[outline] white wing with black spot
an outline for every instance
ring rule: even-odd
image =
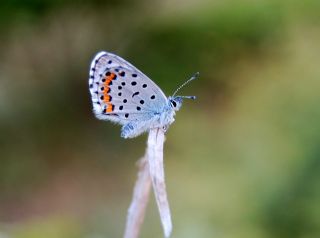
[[[130,122],[145,121],[150,120],[153,116],[153,115],[161,113],[167,104],[167,98],[160,88],[149,78],[131,64],[120,57],[111,53],[103,52],[99,52],[94,58],[91,64],[89,80],[89,86],[95,115],[100,119],[113,121],[118,123],[124,125]]]

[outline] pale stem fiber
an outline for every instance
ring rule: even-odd
[[[138,238],[141,226],[143,222],[145,211],[148,201],[150,188],[152,183],[163,229],[165,237],[170,237],[172,230],[172,226],[171,215],[166,191],[163,160],[163,146],[165,138],[164,133],[164,129],[159,128],[149,130],[146,153],[139,163],[139,171],[133,194],[132,202],[128,210],[127,221],[124,238]]]

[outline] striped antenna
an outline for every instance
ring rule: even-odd
[[[199,72],[196,72],[194,75],[180,86],[179,86],[173,94],[172,97],[174,97],[179,90],[189,83],[197,78],[198,78],[199,74]]]

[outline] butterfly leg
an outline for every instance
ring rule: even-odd
[[[125,124],[121,129],[121,137],[126,138],[133,138],[138,136],[147,130],[145,123],[141,123],[132,122]]]

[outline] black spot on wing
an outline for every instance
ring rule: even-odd
[[[135,96],[139,95],[139,92],[135,92],[132,96],[132,98]]]

